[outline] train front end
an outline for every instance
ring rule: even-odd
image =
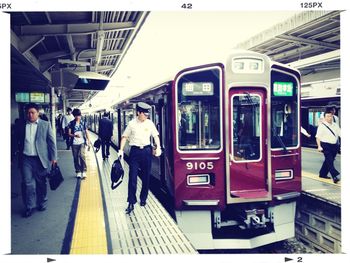
[[[173,172],[176,219],[180,227],[197,249],[248,249],[283,240],[294,236],[294,225],[296,202],[301,190],[300,108],[300,73],[281,64],[272,62],[267,56],[252,52],[245,51],[230,55],[225,64],[221,63],[201,66],[184,70],[178,74],[173,84],[173,126],[175,130],[173,154],[174,158]]]

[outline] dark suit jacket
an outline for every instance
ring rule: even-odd
[[[39,119],[38,124],[37,131],[35,139],[35,146],[40,160],[44,168],[46,169],[51,167],[51,160],[57,160],[57,153],[56,142],[53,133],[52,128],[49,122]],[[22,164],[25,136],[25,130],[26,122],[21,121],[16,128],[16,132],[15,132],[17,139],[18,143],[19,155],[19,159],[20,165]]]
[[[107,118],[103,117],[99,122],[99,129],[98,134],[101,139],[110,139],[112,137],[113,133],[113,125],[112,121]]]

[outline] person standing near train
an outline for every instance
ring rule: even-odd
[[[109,148],[110,150],[110,146],[111,138],[113,134],[113,125],[112,121],[108,119],[109,114],[107,113],[109,112],[104,112],[103,116],[100,120],[99,122],[99,126],[98,135],[101,140],[102,152],[102,157],[104,161],[107,157],[108,159],[110,154]]]
[[[153,137],[156,145],[155,156],[160,156],[161,154],[159,134],[153,122],[148,119],[151,106],[143,102],[139,102],[136,107],[137,117],[129,122],[127,127],[124,132],[120,144],[120,149],[118,152],[118,157],[123,157],[123,152],[127,139],[131,147],[129,157],[129,171],[128,194],[127,203],[128,201],[128,206],[125,210],[127,214],[131,213],[134,209],[134,205],[137,201],[136,197],[137,181],[137,175],[140,167],[142,183],[142,187],[140,195],[140,205],[145,207],[148,193],[153,150],[151,144],[150,138]]]
[[[72,110],[69,106],[66,110],[66,116],[65,114],[62,118],[62,128],[64,133],[64,137],[66,141],[66,150],[69,150],[71,145],[71,143],[70,145],[71,140],[68,134],[69,124],[73,119],[74,121],[74,116],[72,114]]]
[[[340,136],[341,131],[338,125],[333,120],[333,112],[331,108],[327,108],[324,114],[324,121],[318,127],[316,135],[316,140],[318,148],[318,151],[323,152],[325,159],[319,172],[319,177],[324,178],[330,178],[326,175],[330,172],[334,183],[336,183],[340,180],[339,177],[340,173],[335,169],[334,164],[334,160],[338,152],[339,148],[338,140]]]

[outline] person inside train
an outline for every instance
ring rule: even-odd
[[[137,175],[140,168],[142,183],[142,187],[140,195],[140,205],[145,207],[149,189],[149,184],[153,150],[151,144],[150,138],[153,137],[156,145],[155,156],[160,156],[161,152],[159,134],[153,122],[148,119],[151,106],[143,102],[139,102],[136,107],[137,117],[129,122],[122,136],[120,144],[120,149],[118,152],[118,157],[123,158],[123,152],[127,139],[131,148],[129,155],[129,171],[128,194],[127,203],[128,201],[128,206],[125,211],[128,215],[133,211],[134,205],[137,201],[136,197],[137,181]]]
[[[319,178],[329,178],[327,173],[330,173],[333,179],[333,182],[336,183],[339,181],[340,173],[335,169],[334,164],[334,160],[338,152],[339,148],[338,140],[340,136],[341,131],[339,127],[333,120],[333,112],[331,108],[327,108],[324,114],[324,121],[318,127],[316,135],[316,140],[318,148],[318,151],[323,152],[325,158],[323,163],[319,172]]]
[[[253,147],[253,142],[252,138],[254,133],[253,128],[254,127],[252,122],[253,120],[252,116],[252,112],[248,111],[246,111],[241,115],[239,129],[238,134],[237,132],[239,143],[239,150],[236,154],[240,157],[244,157],[246,159],[254,159],[256,155],[256,154]]]
[[[42,211],[46,210],[48,198],[47,197],[47,176],[50,171],[52,165],[57,162],[57,152],[56,143],[50,123],[39,118],[39,106],[34,103],[29,103],[25,108],[27,119],[26,121],[18,121],[16,130],[17,128],[18,151],[19,155],[18,159],[22,177],[22,192],[25,209],[22,217],[30,217],[32,214],[36,207],[38,211]]]
[[[108,118],[109,114],[108,112],[104,112],[103,117],[99,120],[98,135],[101,141],[102,151],[102,157],[104,161],[107,157],[108,159],[110,154],[109,148],[110,150],[110,145],[112,134],[113,136],[113,125],[112,121]]]
[[[68,135],[71,140],[70,144],[72,147],[72,151],[75,169],[76,173],[76,177],[84,179],[87,177],[86,173],[87,169],[85,151],[85,146],[90,146],[90,141],[88,132],[87,127],[85,123],[81,118],[81,111],[78,109],[74,109],[72,113],[73,113],[74,119],[69,123],[68,128]]]

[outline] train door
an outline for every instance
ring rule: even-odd
[[[229,142],[229,180],[228,184],[230,195],[236,202],[240,202],[264,199],[269,198],[269,194],[267,180],[267,148],[266,141],[267,137],[266,126],[267,107],[266,106],[266,90],[262,88],[242,87],[244,88],[232,88],[229,92]]]

